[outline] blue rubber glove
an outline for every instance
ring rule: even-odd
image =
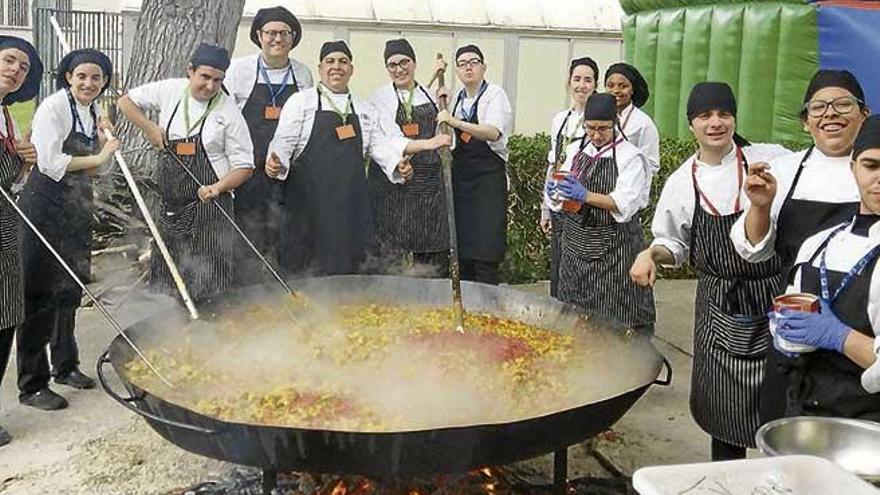
[[[783,310],[778,320],[777,335],[789,341],[813,346],[818,348],[836,351],[842,354],[845,341],[851,329],[837,318],[830,306],[822,299],[819,313],[811,313],[796,311]]]
[[[551,178],[545,181],[545,192],[549,198],[553,198],[557,190],[557,181]]]
[[[774,311],[767,312],[768,324],[771,328],[775,327],[772,333],[772,342],[775,349],[780,353],[788,357],[793,358],[797,357],[800,353],[795,353],[782,348],[779,341],[780,337],[778,333],[779,315]]]
[[[557,185],[558,190],[565,199],[585,203],[587,195],[587,191],[583,185],[572,176],[568,176]]]

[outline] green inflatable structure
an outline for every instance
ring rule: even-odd
[[[799,117],[804,92],[811,77],[819,65],[818,42],[815,7],[800,1],[778,1],[620,0],[625,13],[624,36],[626,59],[640,70],[650,85],[652,95],[643,109],[652,116],[663,136],[691,138],[684,110],[690,89],[694,83],[702,81],[724,81],[731,85],[738,99],[737,129],[748,139],[758,142],[775,142],[806,139]]]

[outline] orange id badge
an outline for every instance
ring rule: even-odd
[[[279,120],[281,111],[281,108],[273,105],[264,107],[264,118],[267,120]]]
[[[353,125],[351,123],[346,125],[340,126],[335,128],[337,136],[340,141],[349,139],[355,137],[356,133]]]
[[[420,129],[418,123],[413,122],[402,125],[402,129],[403,133],[406,137],[415,137],[419,135]]]
[[[472,137],[469,133],[465,132],[461,132],[460,137],[461,141],[464,143],[469,143],[472,138]]]
[[[195,155],[196,151],[196,147],[194,142],[181,142],[176,144],[176,154],[182,156],[191,156]]]

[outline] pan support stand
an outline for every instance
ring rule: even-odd
[[[262,490],[264,495],[272,495],[276,489],[278,485],[277,481],[278,473],[277,469],[271,468],[264,468],[262,474]]]
[[[568,452],[567,447],[554,452],[553,471],[553,495],[567,495],[568,456]]]

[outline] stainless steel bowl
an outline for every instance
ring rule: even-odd
[[[821,457],[829,460],[857,475],[871,478],[880,477],[880,423],[869,421],[839,418],[802,416],[776,420],[763,425],[756,434],[756,442],[758,447],[765,455],[772,456],[799,454]]]

